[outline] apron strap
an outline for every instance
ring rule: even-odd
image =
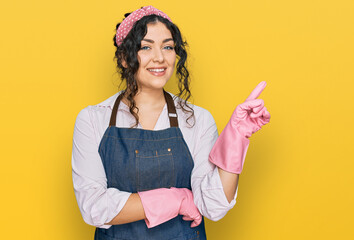
[[[170,121],[170,126],[173,127],[178,127],[178,120],[176,110],[172,96],[163,89],[164,94],[167,105],[169,119]],[[117,98],[114,104],[110,120],[109,126],[115,126],[116,122],[116,116],[118,111],[118,107],[121,100],[123,96],[123,94],[120,94]]]
[[[123,94],[120,94],[115,101],[111,115],[110,120],[109,126],[115,126],[116,124],[116,116],[118,111],[118,107],[121,100],[123,96]]]
[[[167,101],[168,114],[170,122],[170,126],[173,127],[178,127],[178,120],[176,110],[174,103],[174,102],[171,95],[164,90],[163,90],[165,97],[166,103]]]

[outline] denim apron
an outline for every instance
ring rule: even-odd
[[[162,130],[149,130],[134,128],[122,128],[116,127],[116,117],[122,94],[117,97],[113,108],[109,126],[106,130],[99,145],[99,153],[102,160],[106,175],[108,188],[116,188],[120,190],[135,193],[142,191],[160,188],[168,188],[172,187],[181,188],[187,188],[191,190],[191,173],[194,166],[193,159],[179,127],[175,106],[171,95],[164,90],[164,94],[167,105],[170,123],[170,128]],[[95,235],[95,240],[206,240],[205,228],[203,219],[200,225],[194,228],[189,227],[192,221],[186,221],[182,219],[183,215],[178,216],[153,228],[148,229],[144,220],[118,225],[113,225],[108,229],[96,228]]]

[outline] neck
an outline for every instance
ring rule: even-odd
[[[136,105],[139,109],[150,109],[159,108],[165,104],[166,103],[163,91],[163,89],[138,89],[138,91],[134,98]],[[124,96],[123,101],[129,106],[130,106],[129,101]]]

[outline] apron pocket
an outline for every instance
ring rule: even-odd
[[[158,149],[144,150],[135,149],[136,159],[137,185],[137,191],[143,191],[150,190],[158,188],[169,188],[175,186],[174,160],[171,148],[162,148]]]

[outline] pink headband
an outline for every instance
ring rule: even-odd
[[[154,14],[161,16],[167,19],[171,22],[173,22],[171,20],[166,14],[152,6],[145,6],[132,12],[129,16],[125,18],[119,26],[117,30],[116,37],[116,42],[118,46],[122,43],[124,39],[128,34],[132,28],[135,22],[141,19],[142,17]]]

